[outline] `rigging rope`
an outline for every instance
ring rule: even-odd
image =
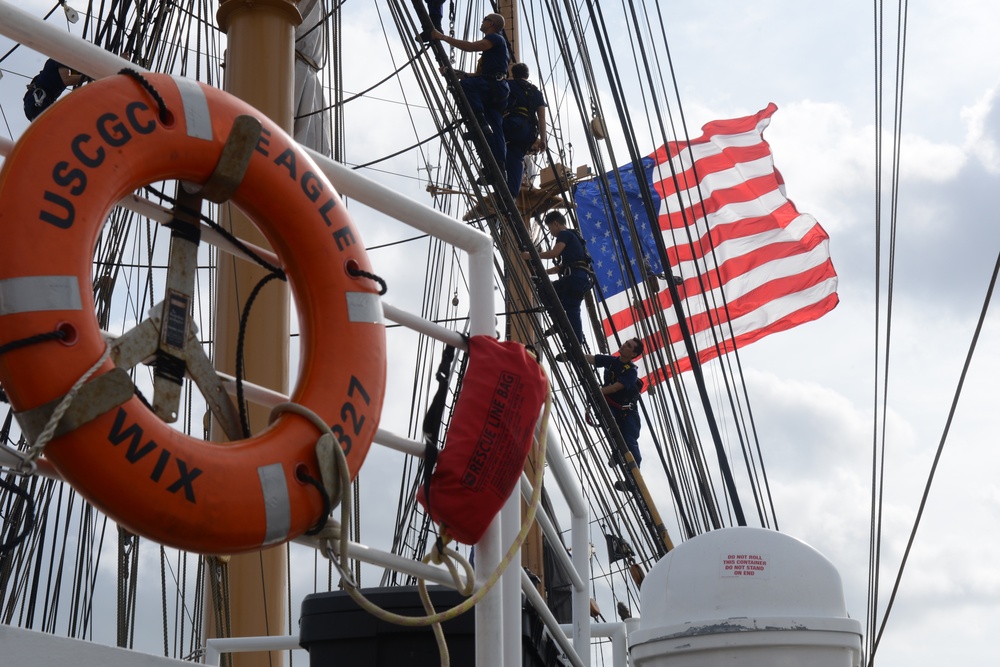
[[[1000,271],[1000,255],[998,255],[980,314],[952,400],[941,437],[935,454],[900,564],[890,597],[877,633],[871,645],[868,663],[869,667],[873,665],[876,652],[891,613],[902,578],[930,492],[938,465],[953,422],[961,395],[987,314]]]
[[[0,558],[20,545],[31,532],[35,522],[35,510],[34,499],[23,487],[24,483],[23,479],[20,486],[12,481],[9,474],[7,479],[0,479],[0,487],[10,491],[16,498],[12,500],[8,495],[5,503],[8,507],[4,517],[4,522],[9,536],[0,544]],[[17,523],[21,524],[19,532],[14,530]]]
[[[905,66],[908,0],[899,1],[896,22],[896,43],[894,75],[891,170],[889,189],[889,222],[884,312],[885,330],[883,335],[880,325],[883,316],[882,293],[882,168],[882,137],[884,118],[884,69],[885,45],[883,1],[875,2],[875,140],[876,242],[875,253],[876,297],[874,381],[874,408],[872,456],[871,509],[866,646],[869,665],[872,664],[893,603],[948,430],[955,406],[979,332],[982,320],[977,327],[962,376],[932,468],[890,599],[880,625],[878,621],[886,439],[895,264],[895,257],[899,199],[900,156],[902,133],[903,90]],[[996,279],[995,269],[981,317],[984,316]]]

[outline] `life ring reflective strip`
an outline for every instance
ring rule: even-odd
[[[349,266],[372,272],[363,244],[335,191],[312,160],[279,127],[244,102],[204,84],[160,74],[145,75],[171,114],[164,121],[150,92],[132,78],[118,76],[94,82],[63,98],[31,125],[5,161],[0,178],[0,345],[59,328],[74,332],[71,343],[54,341],[14,350],[0,356],[0,381],[16,413],[58,400],[100,357],[105,347],[95,314],[90,263],[100,230],[115,202],[140,186],[168,179],[204,184],[212,174],[235,119],[242,114],[259,118],[263,129],[243,179],[231,198],[255,223],[280,258],[298,309],[301,351],[300,374],[290,400],[311,409],[330,425],[345,451],[352,479],[360,468],[376,432],[382,408],[385,379],[385,331],[375,282],[349,274]],[[314,447],[320,434],[305,419],[288,413],[254,438],[219,444],[192,438],[167,425],[135,397],[47,444],[43,456],[89,501],[130,530],[167,545],[204,553],[239,553],[295,538],[317,523],[323,512],[323,499],[315,487],[298,480],[297,468],[320,480]],[[112,371],[114,364],[107,360],[97,375]]]

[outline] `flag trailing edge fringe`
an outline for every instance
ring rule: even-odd
[[[775,333],[817,319],[837,306],[837,277],[829,253],[829,237],[813,216],[799,212],[787,196],[763,133],[777,107],[772,103],[756,114],[738,119],[713,121],[703,126],[702,136],[688,142],[670,142],[643,159],[641,176],[649,182],[658,216],[655,232],[661,235],[672,275],[682,280],[677,289],[701,363]],[[662,276],[664,272],[632,164],[617,170],[623,189],[618,188],[614,172],[608,175],[612,199],[608,202],[597,180],[578,183],[575,194],[581,229],[593,258],[598,284],[610,314],[603,318],[604,334],[615,348],[615,332],[621,342],[635,336],[644,337],[647,353],[643,361],[647,387],[672,375],[669,368],[650,367],[663,357],[649,353],[667,346],[679,372],[691,369],[669,289],[662,278],[656,279],[656,294],[639,302],[634,289],[644,264],[649,274]],[[623,201],[630,203],[635,239],[625,219]],[[639,325],[646,316],[646,329]],[[656,318],[645,315],[660,312]]]

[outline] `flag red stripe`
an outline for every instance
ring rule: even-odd
[[[686,237],[677,233],[675,245],[666,244],[667,259],[671,266],[676,266],[684,262],[699,260],[712,253],[713,248],[718,248],[728,241],[755,236],[781,229],[800,215],[791,202],[787,203],[769,215],[744,218],[728,223],[715,224],[708,233],[690,243]]]
[[[658,162],[668,158],[670,149],[676,150],[677,146],[685,147],[689,145],[695,146],[712,142],[716,135],[735,135],[754,131],[763,120],[768,120],[778,108],[774,103],[769,103],[767,107],[756,114],[742,118],[711,121],[702,127],[702,136],[687,142],[672,142],[658,149],[652,155]]]
[[[661,230],[681,229],[704,217],[718,213],[727,205],[758,202],[758,214],[767,214],[769,210],[765,201],[759,201],[766,195],[776,193],[783,198],[776,179],[773,174],[753,178],[731,187],[714,190],[705,190],[701,192],[702,200],[693,202],[690,206],[685,206],[682,210],[659,214],[659,225]]]
[[[721,304],[706,312],[698,313],[686,319],[689,331],[693,337],[708,332],[713,324],[718,328],[721,322],[734,322],[733,332],[728,325],[723,326],[717,337],[720,340],[725,340],[732,334],[738,337],[743,336],[746,332],[739,330],[747,324],[737,321],[741,318],[752,314],[765,304],[779,297],[789,297],[836,277],[832,262],[828,261],[801,274],[773,281],[728,303],[728,310]],[[685,347],[680,343],[682,339],[680,327],[675,318],[670,317],[667,327],[668,340],[674,342],[673,348],[678,359],[686,355]],[[647,351],[658,351],[664,346],[663,330],[656,326],[655,320],[650,322],[652,330],[656,332],[653,336],[645,339]],[[640,331],[633,329],[634,322],[619,330],[629,336]],[[801,311],[809,308],[813,305],[808,303],[796,310]],[[706,348],[715,345],[713,340],[705,343]],[[787,319],[787,314],[776,320]]]
[[[690,316],[686,319],[690,333],[694,335],[709,330],[712,325],[740,318],[753,312],[778,297],[794,294],[836,276],[832,263],[828,260],[822,264],[796,275],[784,277],[770,282],[739,297],[728,302],[728,311],[722,304],[706,312],[701,312]],[[670,341],[681,341],[681,334],[679,325],[675,323],[668,326],[668,333]],[[659,349],[663,343],[661,335],[659,331],[649,343],[652,349]],[[729,333],[727,327],[725,334]]]

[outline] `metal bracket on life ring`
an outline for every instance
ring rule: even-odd
[[[155,368],[152,408],[158,417],[169,424],[177,420],[183,378],[186,374],[195,382],[217,422],[230,440],[238,440],[242,434],[237,410],[197,338],[197,327],[191,316],[191,308],[194,298],[198,242],[198,221],[191,218],[191,212],[201,209],[201,197],[187,193],[183,187],[179,189],[174,221],[168,224],[172,229],[169,254],[165,299],[150,309],[148,319],[111,343],[111,358],[119,368],[131,368],[140,363],[152,361]]]
[[[182,384],[181,376],[185,373],[195,382],[217,422],[229,440],[238,440],[242,435],[239,414],[196,336],[197,327],[191,316],[199,237],[199,223],[192,213],[200,210],[203,198],[218,204],[228,201],[241,183],[261,135],[262,123],[254,116],[240,115],[234,121],[212,174],[204,184],[180,182],[174,212],[174,220],[167,225],[173,230],[167,271],[166,299],[151,308],[148,319],[112,343],[112,358],[119,368],[131,368],[141,362],[154,359],[157,365],[154,381],[153,410],[164,422],[176,422]]]

